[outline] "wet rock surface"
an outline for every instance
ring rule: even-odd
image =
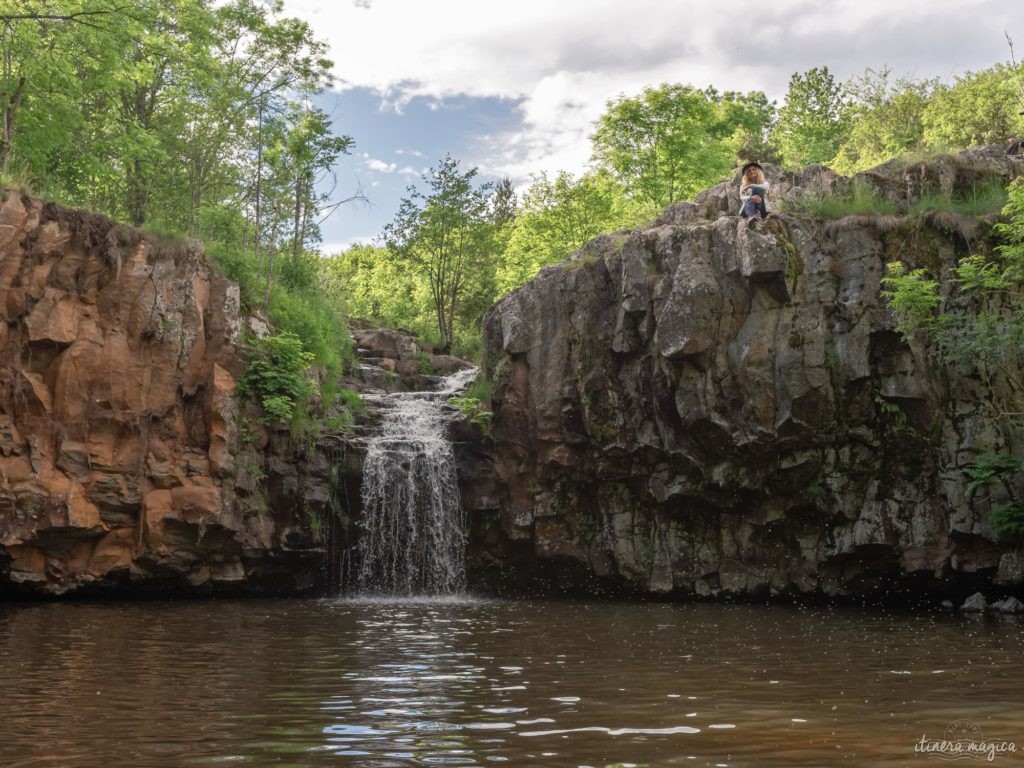
[[[967,494],[964,467],[980,454],[1010,447],[986,413],[981,386],[970,374],[940,365],[923,337],[904,342],[879,292],[886,262],[896,260],[940,274],[946,292],[954,263],[974,249],[989,247],[992,220],[905,214],[921,195],[964,195],[981,183],[1005,184],[1024,171],[1024,164],[995,150],[976,150],[907,167],[892,164],[849,180],[819,166],[794,174],[768,169],[780,215],[750,227],[735,215],[736,180],[669,209],[649,227],[600,237],[500,301],[485,318],[486,372],[493,382],[494,444],[463,452],[464,499],[472,519],[471,573],[487,588],[607,591],[684,596],[949,594],[959,606],[968,595],[995,583],[1006,593],[1020,590],[1024,557],[1020,537],[997,537],[988,520],[988,506]],[[867,185],[896,207],[894,216],[858,216],[824,222],[799,210],[805,194],[848,191],[855,184]]]

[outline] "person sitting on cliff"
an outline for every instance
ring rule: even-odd
[[[741,173],[740,192],[741,204],[740,215],[749,221],[767,218],[770,211],[768,200],[769,194],[769,185],[765,178],[763,168],[756,162],[750,162],[743,166]]]

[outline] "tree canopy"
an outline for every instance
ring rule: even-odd
[[[450,350],[454,339],[454,326],[468,282],[479,276],[490,256],[492,230],[488,216],[490,184],[474,185],[477,168],[461,171],[459,162],[447,155],[439,165],[431,169],[423,178],[426,188],[409,187],[394,220],[385,228],[384,238],[389,248],[427,277],[443,349]]]
[[[616,176],[627,194],[650,204],[652,213],[690,196],[724,177],[735,164],[742,143],[759,142],[764,128],[770,119],[770,107],[763,94],[719,93],[713,89],[700,90],[688,85],[664,84],[655,88],[648,88],[636,97],[622,96],[608,103],[607,111],[598,120],[592,137],[594,162]]]
[[[599,235],[652,220],[663,209],[731,176],[744,160],[779,162],[790,167],[819,161],[849,174],[892,159],[1024,137],[1019,89],[1024,70],[1009,62],[944,82],[900,77],[883,67],[839,84],[826,66],[793,74],[781,108],[760,92],[739,93],[668,82],[612,99],[593,127],[590,168],[481,182],[479,171],[447,156],[406,196],[380,241],[325,260],[318,251],[323,220],[348,199],[334,195],[331,175],[355,145],[314,102],[332,80],[326,45],[305,22],[288,16],[280,0],[0,0],[0,170],[5,184],[25,185],[45,196],[88,207],[151,230],[202,238],[218,267],[241,284],[245,306],[264,311],[281,330],[293,332],[321,370],[340,371],[349,353],[344,310],[423,332],[442,346],[468,353],[479,344],[479,322],[490,303]]]
[[[793,167],[816,163],[830,162],[841,146],[848,128],[848,117],[841,85],[835,81],[827,67],[819,67],[800,73],[794,73],[790,79],[785,102],[779,111],[773,134],[773,139],[785,164]]]

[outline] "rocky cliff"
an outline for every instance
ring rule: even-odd
[[[246,590],[301,591],[319,582],[324,547],[312,540],[308,516],[325,508],[328,465],[322,456],[298,457],[282,435],[243,423],[233,389],[247,362],[237,340],[241,323],[238,286],[210,271],[198,243],[162,241],[102,218],[8,191],[0,208],[0,408],[0,591],[60,594],[68,591],[130,588],[176,591]]]
[[[969,218],[951,212],[909,215],[910,206],[927,194],[955,201],[990,183],[1004,184],[1024,171],[1024,163],[989,149],[907,166],[893,164],[850,180],[816,166],[795,175],[768,168],[782,214],[752,227],[735,216],[737,179],[670,209],[651,226],[598,238],[499,302],[485,319],[487,370],[493,380],[494,442],[490,455],[467,455],[465,497],[473,519],[471,567],[479,584],[628,590],[646,593],[709,596],[809,593],[831,596],[931,591],[955,597],[985,586],[991,593],[1019,591],[1024,575],[1022,539],[997,537],[988,520],[987,507],[965,493],[964,467],[981,453],[1008,447],[986,411],[983,391],[975,374],[941,366],[923,336],[905,343],[879,291],[886,263],[896,260],[940,274],[948,292],[951,267],[966,253],[988,247],[992,218]],[[893,203],[897,213],[821,221],[800,210],[807,196],[840,195],[856,187]]]

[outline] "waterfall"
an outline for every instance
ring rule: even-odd
[[[360,563],[357,582],[360,592],[385,595],[450,594],[460,592],[465,586],[464,551],[465,544],[464,517],[460,500],[452,445],[445,434],[451,417],[444,409],[448,398],[462,391],[475,376],[475,368],[444,378],[436,390],[425,392],[403,392],[365,397],[381,409],[382,422],[378,433],[368,439],[368,448],[363,467],[362,495],[363,525],[359,543]]]

